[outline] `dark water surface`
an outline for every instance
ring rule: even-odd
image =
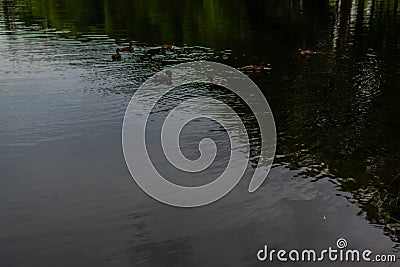
[[[289,265],[257,262],[256,253],[265,243],[272,248],[310,248],[321,249],[333,246],[339,237],[346,238],[351,248],[370,249],[375,253],[398,255],[400,221],[400,49],[400,8],[397,0],[279,1],[186,1],[0,0],[0,266],[218,266]],[[193,209],[173,208],[159,203],[143,193],[133,181],[124,162],[121,145],[121,131],[124,112],[133,93],[144,80],[166,66],[192,60],[211,60],[237,67],[264,62],[271,63],[272,72],[250,75],[264,93],[274,113],[278,137],[276,160],[267,180],[254,194],[247,194],[248,179],[244,178],[236,188],[223,199],[209,206]],[[198,141],[209,134],[222,141],[226,136],[212,123],[199,121],[185,139],[188,157],[196,157]],[[182,97],[204,93],[200,87],[169,95],[169,104],[161,103],[153,116],[154,121],[165,117],[167,106]],[[114,49],[133,40],[136,48],[134,54],[123,54],[122,62],[110,62]],[[155,52],[153,48],[164,43],[174,43],[176,50],[166,53]],[[242,104],[223,91],[214,93],[216,97],[233,99],[230,104],[239,110]],[[320,52],[312,57],[299,57],[300,46]],[[248,117],[249,133],[257,137],[257,129]],[[217,160],[214,172],[222,170],[226,157]],[[392,263],[373,264],[369,266],[397,266]],[[366,266],[361,262],[346,265]],[[332,266],[347,264],[328,263]],[[256,137],[253,143],[257,152]]]

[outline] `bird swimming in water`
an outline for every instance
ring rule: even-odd
[[[121,59],[120,49],[118,47],[116,50],[116,54],[113,54],[112,56],[112,60],[115,61],[120,61]]]
[[[159,84],[164,84],[171,85],[172,83],[172,72],[171,70],[167,70],[165,73],[167,74],[161,74],[154,76],[154,81]]]
[[[264,62],[260,65],[251,65],[245,66],[241,69],[244,71],[247,72],[258,72],[271,70],[270,64],[265,64]]]
[[[161,46],[160,49],[160,50],[164,52],[169,50],[173,49],[173,46],[170,44],[165,44]]]
[[[210,75],[206,78],[208,78],[209,83],[208,85],[210,89],[219,89],[220,87],[219,82],[214,81],[214,77],[211,75]]]
[[[124,51],[129,52],[133,52],[134,50],[134,48],[132,46],[132,41],[131,43],[130,41],[129,46],[127,46],[120,48],[120,52],[126,52]]]
[[[314,55],[318,53],[312,50],[299,48],[301,49],[299,49],[301,55],[305,56],[306,55]]]

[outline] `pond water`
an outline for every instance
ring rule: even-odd
[[[0,266],[221,266],[252,266],[266,264],[257,262],[256,253],[266,244],[274,248],[326,248],[335,244],[338,238],[346,238],[351,248],[370,249],[375,253],[400,255],[398,249],[400,222],[400,81],[400,8],[397,0],[321,0],[242,1],[236,0],[171,1],[83,0],[0,0]],[[250,64],[270,63],[273,71],[249,75],[263,92],[274,113],[278,135],[276,156],[272,170],[261,188],[253,194],[247,194],[248,179],[244,178],[234,190],[218,202],[202,208],[183,209],[166,206],[150,198],[134,183],[125,164],[121,144],[122,124],[125,110],[136,89],[151,75],[167,66],[193,60],[207,60],[219,62],[238,68]],[[210,121],[197,121],[184,140],[189,157],[196,157],[198,141],[209,135],[224,141],[225,133]],[[182,98],[210,93],[202,87],[182,88],[171,94],[152,116],[155,123],[165,117],[167,107]],[[125,45],[134,41],[135,53],[123,53],[121,62],[111,62],[111,56],[117,47]],[[212,92],[216,98],[227,99],[233,108],[242,109],[242,103],[222,90]],[[249,116],[247,126],[257,155],[257,128]],[[221,156],[205,181],[224,168],[225,158]],[[175,50],[162,54],[155,48],[163,44],[174,44]],[[299,56],[299,47],[319,52],[312,56]],[[158,146],[152,148],[155,160],[162,160]],[[165,166],[164,171],[179,181],[179,175]],[[221,141],[219,145],[226,148],[227,142]],[[331,261],[332,266],[344,264]],[[388,263],[376,266],[396,266]],[[149,137],[158,139],[156,132]]]

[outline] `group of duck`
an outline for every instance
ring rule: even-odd
[[[134,47],[132,46],[132,42],[130,42],[128,46],[123,47],[119,48],[116,49],[116,53],[112,55],[112,60],[115,61],[120,61],[122,57],[121,54],[121,52],[132,52],[134,51]],[[160,51],[164,52],[172,49],[174,47],[170,44],[164,44],[159,47]]]
[[[241,68],[242,71],[248,73],[256,72],[269,71],[271,70],[271,68],[270,64],[261,63],[261,65],[251,65],[245,66]],[[300,56],[308,56],[317,55],[315,54],[319,53],[309,49],[304,49],[300,48],[299,51]]]
[[[272,70],[270,64],[262,63],[260,64],[262,65],[248,65],[241,68],[242,72],[258,72],[268,71]],[[131,52],[135,51],[131,41],[128,46],[123,47],[119,48],[116,49],[116,53],[112,55],[112,60],[115,61],[120,61],[121,59],[121,52]],[[318,53],[314,51],[309,49],[304,49],[300,48],[298,53],[302,56],[310,56],[315,55]],[[163,44],[165,45],[161,45],[158,49],[162,52],[168,51],[173,49],[173,46],[170,44]]]

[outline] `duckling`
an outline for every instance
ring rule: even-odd
[[[210,89],[219,89],[220,87],[219,82],[214,82],[214,77],[211,75],[209,75],[208,78],[209,83],[208,85]]]
[[[154,81],[157,83],[161,84],[165,84],[169,85],[172,84],[172,72],[171,70],[167,70],[165,75],[163,74],[157,75],[154,77]]]
[[[271,64],[267,64],[263,63],[260,65],[249,65],[242,68],[244,70],[242,71],[251,72],[259,72],[267,70],[271,70],[270,65]]]
[[[174,47],[170,44],[165,44],[161,46],[160,49],[162,51],[167,51],[172,49]]]
[[[243,67],[243,70],[246,71],[262,71],[264,69],[263,66],[253,65],[250,65]]]
[[[314,55],[318,53],[316,52],[308,49],[304,49],[300,48],[299,50],[301,55]]]
[[[120,49],[118,47],[116,50],[116,54],[113,54],[112,56],[112,60],[115,61],[120,61],[121,59]]]
[[[129,46],[127,46],[120,48],[120,51],[123,52],[127,51],[128,52],[133,52],[134,50],[134,48],[132,46],[132,41],[131,43],[130,41]]]

